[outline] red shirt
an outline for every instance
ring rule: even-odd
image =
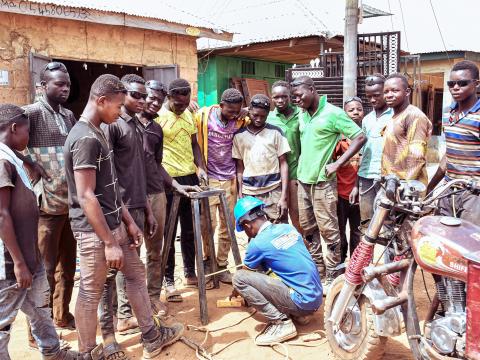
[[[337,176],[337,185],[338,195],[343,198],[347,200],[349,199],[349,195],[356,184],[358,168],[359,168],[359,155],[355,154],[346,164],[339,168],[336,174]],[[334,160],[338,159],[342,155],[344,154],[350,145],[350,140],[343,138],[338,143],[335,150],[334,155]]]

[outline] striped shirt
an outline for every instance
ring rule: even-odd
[[[446,140],[446,151],[447,169],[445,177],[446,180],[457,179],[464,179],[480,181],[480,98],[476,103],[471,109],[466,112],[457,112],[457,103],[453,103],[444,114],[443,119],[443,128]]]

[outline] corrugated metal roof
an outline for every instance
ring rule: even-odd
[[[30,2],[46,4],[50,4],[68,6],[78,8],[84,8],[101,11],[117,13],[162,20],[179,24],[216,30],[226,31],[226,29],[216,24],[210,20],[197,14],[191,8],[190,10],[183,4],[179,4],[170,0],[155,1],[155,0],[107,0],[102,1],[94,0],[34,0]]]
[[[236,2],[227,0],[221,10],[215,11],[214,7],[205,12],[199,9],[199,14],[209,14],[209,18],[235,33],[232,42],[208,39],[197,39],[197,49],[202,50],[233,47],[250,44],[301,37],[314,36],[320,36],[331,37],[343,34],[345,5],[345,1],[293,0],[245,0]],[[390,14],[367,5],[362,8],[364,17],[382,16]],[[216,0],[210,0],[211,4]]]

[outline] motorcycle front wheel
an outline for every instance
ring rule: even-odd
[[[331,349],[335,356],[339,359],[349,360],[364,359],[373,360],[381,358],[385,351],[385,344],[388,338],[377,335],[375,331],[374,318],[369,301],[365,296],[361,296],[357,299],[355,296],[351,299],[338,330],[334,328],[328,320],[332,309],[341,290],[345,280],[342,274],[333,282],[325,300],[325,310],[324,314],[325,330],[328,342]]]

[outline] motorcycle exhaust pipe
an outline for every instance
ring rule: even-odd
[[[372,302],[371,307],[373,313],[377,315],[380,315],[384,313],[389,309],[395,307],[404,303],[408,300],[408,294],[406,291],[402,291],[402,292],[398,294],[399,295],[395,297],[391,296],[387,296],[386,298],[380,300],[376,300]]]
[[[332,309],[330,316],[327,320],[332,323],[334,327],[338,327],[343,316],[354,293],[356,285],[350,284],[349,282],[345,281],[341,290]]]
[[[362,274],[362,280],[365,282],[369,282],[376,278],[380,277],[384,275],[394,273],[406,269],[410,263],[410,259],[403,259],[398,261],[378,266],[369,266],[363,269]]]

